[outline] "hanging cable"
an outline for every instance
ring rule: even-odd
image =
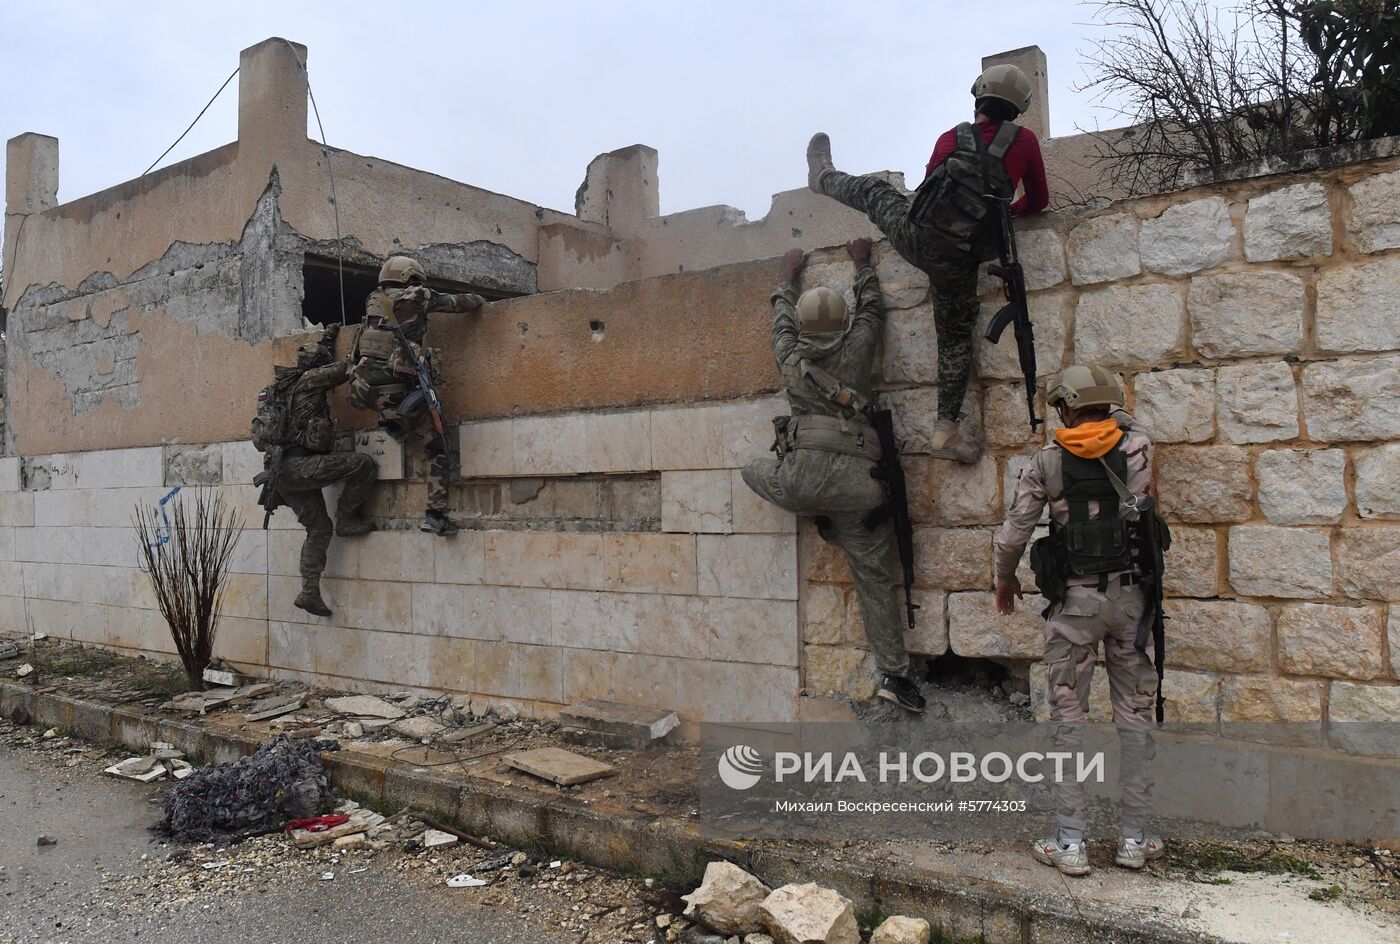
[[[342,326],[347,325],[343,268],[343,249],[338,208],[338,200],[331,158],[324,129],[314,95],[306,66],[296,48],[290,41],[283,39],[295,58],[304,78],[309,98],[321,137],[321,141],[327,167],[330,184],[336,239],[340,309]]]
[[[170,146],[138,176],[143,177],[159,164],[184,138],[200,119],[238,73],[240,69],[236,67],[219,88],[214,95],[205,105],[190,124]]]

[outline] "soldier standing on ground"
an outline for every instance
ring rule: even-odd
[[[377,412],[380,425],[398,441],[416,443],[429,462],[427,508],[420,530],[446,537],[460,530],[447,514],[451,458],[434,426],[423,398],[409,396],[416,391],[416,376],[390,325],[397,322],[420,358],[425,356],[435,377],[437,373],[432,351],[423,346],[430,312],[473,312],[482,309],[486,300],[478,294],[441,294],[428,289],[425,271],[414,258],[394,255],[382,265],[377,289],[366,300],[366,321],[352,352],[351,404]]]
[[[884,488],[871,474],[882,455],[877,435],[864,414],[872,395],[872,373],[885,315],[876,273],[870,264],[871,240],[859,239],[847,247],[857,267],[855,316],[848,321],[844,298],[822,286],[798,295],[795,286],[806,259],[802,250],[791,250],[784,258],[784,277],[772,296],[774,354],[793,416],[776,419],[778,458],[757,458],[741,472],[747,485],[766,500],[796,514],[816,516],[824,537],[841,545],[849,561],[867,638],[881,675],[877,696],[915,712],[925,709],[917,681],[910,677],[910,661],[903,639],[900,606],[893,589],[901,581],[892,521],[887,517],[873,530],[866,527],[865,518],[888,500]]]
[[[367,534],[376,528],[361,512],[376,478],[377,468],[373,458],[357,452],[333,452],[334,432],[327,401],[328,392],[348,380],[349,362],[334,359],[334,346],[340,325],[328,327],[319,343],[301,346],[296,367],[276,367],[274,384],[259,396],[279,399],[276,422],[263,424],[266,430],[281,425],[285,432],[268,434],[267,439],[281,442],[260,442],[260,423],[267,414],[264,401],[259,403],[259,418],[254,421],[254,443],[268,455],[264,481],[273,482],[272,502],[288,505],[307,532],[300,554],[301,590],[293,605],[318,616],[332,615],[320,592],[320,579],[326,565],[328,547],[333,533],[346,537]],[[322,488],[343,481],[334,526],[327,510]]]
[[[1045,665],[1048,677],[1048,695],[1057,751],[1077,752],[1081,748],[1097,651],[1103,644],[1114,720],[1121,742],[1122,827],[1115,862],[1136,870],[1164,853],[1163,840],[1144,831],[1151,808],[1153,741],[1151,711],[1158,678],[1148,656],[1134,647],[1137,628],[1148,606],[1138,557],[1134,557],[1136,497],[1151,494],[1153,443],[1121,409],[1125,397],[1115,375],[1099,367],[1073,365],[1050,380],[1046,403],[1057,410],[1064,427],[1055,431],[1056,441],[1040,450],[1020,476],[1009,515],[995,538],[996,606],[1001,614],[1010,615],[1022,590],[1015,571],[1046,505],[1050,504],[1051,533],[1032,550],[1032,565],[1047,606]],[[1088,875],[1090,868],[1084,842],[1088,798],[1081,782],[1054,783],[1059,834],[1034,844],[1034,858],[1071,876]]]
[[[1016,65],[996,65],[984,71],[971,88],[975,101],[975,122],[960,124],[940,137],[926,169],[926,179],[911,197],[878,176],[853,176],[833,169],[829,136],[820,132],[811,139],[807,152],[809,187],[867,215],[904,259],[928,275],[933,298],[938,357],[938,417],[931,442],[932,456],[974,462],[980,451],[980,437],[958,427],[972,360],[972,332],[978,317],[977,282],[979,262],[997,257],[999,237],[998,210],[982,197],[989,193],[1000,199],[1010,199],[1021,183],[1025,194],[1010,206],[1014,216],[1039,212],[1048,204],[1049,194],[1039,143],[1033,132],[1012,121],[1030,105],[1031,82]]]

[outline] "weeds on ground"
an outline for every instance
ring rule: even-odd
[[[1228,884],[1230,880],[1218,875],[1222,872],[1292,875],[1313,879],[1321,879],[1321,875],[1313,864],[1302,858],[1272,849],[1257,853],[1223,847],[1206,847],[1174,850],[1170,855],[1170,863],[1186,872],[1193,880],[1208,884]]]
[[[1326,902],[1334,901],[1342,897],[1343,893],[1343,889],[1336,883],[1324,888],[1315,889],[1309,893],[1308,898],[1313,901]]]

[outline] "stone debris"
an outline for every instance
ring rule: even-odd
[[[445,726],[425,716],[416,716],[401,719],[390,724],[389,730],[409,739],[426,743],[439,735],[445,730]]]
[[[679,717],[674,711],[629,705],[599,700],[590,700],[569,706],[560,713],[561,735],[572,742],[619,749],[639,750],[663,743],[669,734],[679,726]]]
[[[407,714],[406,710],[392,705],[378,697],[366,695],[357,695],[325,699],[325,703],[328,708],[341,714],[361,718],[366,717],[384,719],[391,721],[402,718]]]
[[[245,720],[249,722],[255,722],[279,717],[301,709],[305,701],[305,693],[295,695],[271,695],[252,704],[249,711],[245,716]]]
[[[202,676],[205,681],[215,685],[230,687],[237,687],[249,682],[247,678],[234,669],[211,666],[204,669]]]
[[[785,885],[772,892],[760,906],[765,925],[777,944],[860,944],[860,935],[851,900],[830,889],[811,883]]]
[[[56,845],[57,839],[51,836],[41,835],[37,837],[36,845],[41,847],[46,846],[51,846]]]
[[[931,937],[931,927],[928,921],[904,916],[891,916],[879,925],[871,935],[870,944],[929,944]]]
[[[421,840],[424,848],[448,847],[457,844],[459,840],[457,836],[437,829],[429,828],[423,833]]]
[[[16,673],[16,677],[21,679],[25,678],[34,673],[35,670],[32,664],[24,663],[18,669]]]
[[[614,766],[559,748],[539,748],[506,755],[501,759],[505,765],[563,786],[579,784],[615,774],[618,770]]]
[[[4,643],[0,645],[0,661],[17,658],[21,650],[17,643]]]
[[[171,759],[168,763],[158,759],[154,754],[140,757],[134,757],[105,768],[104,772],[115,777],[146,783],[156,782],[175,772],[177,763],[189,768],[191,766],[177,759]]]
[[[729,935],[750,933],[760,930],[764,926],[761,906],[772,890],[744,869],[725,861],[714,861],[707,865],[701,885],[695,891],[681,897],[687,904],[683,916],[697,920],[718,932]]]
[[[475,877],[469,874],[463,873],[447,879],[446,883],[447,887],[456,888],[479,887],[489,885],[487,881]]]
[[[767,934],[759,933],[747,934],[743,939],[743,944],[774,944],[773,938]]]
[[[162,704],[163,709],[203,715],[213,710],[233,705],[242,704],[252,699],[262,697],[273,691],[273,685],[266,683],[255,683],[231,688],[217,688],[199,692],[185,692]]]

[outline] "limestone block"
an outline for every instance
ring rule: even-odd
[[[1040,433],[1031,430],[1028,418],[1024,384],[997,384],[987,388],[984,398],[984,426],[988,445],[994,448],[1011,449],[1041,442]],[[1037,405],[1037,414],[1043,416],[1042,407]]]
[[[714,470],[661,472],[662,506],[662,531],[673,532],[729,533],[733,528],[732,511],[732,477],[729,469]]]
[[[921,586],[952,590],[985,590],[991,588],[992,531],[983,529],[953,528],[923,528],[915,532],[915,584]]]
[[[540,587],[597,590],[603,587],[602,534],[538,532],[492,532],[485,533],[485,579],[488,584],[509,587]]]
[[[554,416],[539,416],[523,417],[513,420],[514,457],[513,472],[518,475],[566,475],[594,471],[589,468],[585,417],[581,414],[574,413]]]
[[[619,412],[588,413],[583,416],[585,451],[584,471],[606,473],[641,472],[654,469],[651,453],[651,413],[645,409]]]
[[[0,457],[0,492],[18,492],[22,486],[20,480],[21,460],[17,455],[8,457]]]
[[[1221,677],[1214,674],[1174,670],[1169,668],[1168,679],[1164,686],[1164,719],[1167,724],[1212,725],[1218,721],[1220,713],[1220,689]]]
[[[696,594],[698,577],[695,540],[692,535],[615,532],[603,535],[604,585],[606,590],[652,593]]]
[[[458,428],[460,465],[460,474],[465,478],[507,476],[517,474],[543,474],[539,473],[517,472],[515,450],[514,419],[462,423]]]
[[[662,619],[664,599],[654,595],[608,592],[549,591],[546,619],[531,619],[538,629],[507,626],[502,619],[509,607],[519,606],[522,611],[536,602],[536,591],[516,590],[514,595],[500,597],[494,602],[482,595],[486,604],[498,607],[491,616],[503,639],[525,643],[548,644],[549,640],[574,648],[621,652],[647,652],[654,655],[674,655],[678,650],[687,656],[704,657],[705,648],[681,647]],[[552,626],[552,636],[546,634]]]
[[[1382,675],[1382,612],[1376,608],[1325,604],[1300,603],[1286,606],[1280,611],[1278,619],[1279,668],[1289,674],[1320,676],[1332,678],[1372,679]]]
[[[888,311],[882,340],[881,377],[886,384],[934,384],[937,380],[937,336],[934,328],[932,306],[925,305],[910,309]]]
[[[1364,518],[1389,518],[1400,517],[1400,444],[1386,444],[1365,449],[1356,453],[1354,458],[1355,480],[1355,496],[1358,514]]]
[[[733,401],[721,405],[724,468],[742,468],[754,458],[768,455],[774,436],[773,417],[790,413],[786,399],[781,397],[766,397],[753,400]]]
[[[1265,525],[1243,525],[1231,528],[1229,534],[1229,574],[1231,584],[1237,593],[1247,596],[1307,599],[1330,596],[1334,587],[1330,543],[1326,532],[1293,527],[1280,527]]]
[[[165,485],[170,486],[188,486],[219,485],[222,480],[222,451],[219,444],[203,445],[188,445],[170,444],[165,446]]]
[[[353,435],[353,447],[355,452],[368,455],[375,460],[377,470],[376,477],[378,481],[399,481],[405,479],[404,447],[386,432],[378,429],[356,430]]]
[[[226,484],[234,484],[251,485],[254,477],[264,469],[264,456],[254,448],[250,441],[235,441],[220,444],[222,455],[222,482]]]
[[[1192,279],[1187,298],[1193,345],[1205,357],[1224,358],[1296,352],[1302,344],[1304,328],[1305,286],[1298,276],[1277,272],[1247,272],[1200,276]]]
[[[704,720],[719,723],[780,723],[795,720],[797,712],[798,673],[795,667],[763,665],[735,662],[691,661],[683,664],[683,670],[673,673],[673,681],[663,678],[661,683],[672,687],[657,691],[655,704],[670,700],[685,720]],[[641,672],[633,671],[620,677],[647,679]]]
[[[467,592],[462,586],[446,584],[420,584],[412,587],[412,616],[411,631],[416,634],[434,636],[461,635],[453,631],[466,610]]]
[[[1077,361],[1113,368],[1134,365],[1152,366],[1180,355],[1184,347],[1184,308],[1181,297],[1172,286],[1160,284],[1116,285],[1085,291],[1080,297],[1075,318],[1075,348]]]
[[[1140,235],[1140,249],[1142,264],[1149,271],[1175,275],[1187,274],[1211,267],[1227,259],[1233,247],[1235,232],[1228,205],[1222,197],[1213,196],[1167,207],[1158,218],[1142,221]]]
[[[1027,289],[1031,293],[1062,283],[1066,277],[1065,245],[1057,232],[1048,227],[1022,229],[1017,226],[1016,241]]]
[[[758,535],[721,535],[703,534],[698,536],[697,552],[700,593],[709,596],[719,596],[795,600],[797,596],[796,553],[796,536]]]
[[[1033,323],[1038,377],[1045,377],[1061,369],[1065,364],[1069,328],[1070,296],[1062,291],[1032,293],[1028,297],[1028,308]],[[1005,302],[999,295],[996,300],[982,305],[973,335],[973,353],[977,376],[986,379],[1023,380],[1011,326],[1007,328],[999,343],[994,345],[984,339],[987,326]]]
[[[1400,247],[1400,170],[1374,175],[1356,182],[1349,188],[1350,204],[1347,216],[1347,231],[1350,238],[1361,252],[1374,252],[1385,249]]]
[[[1304,412],[1310,439],[1321,442],[1388,440],[1400,438],[1400,356],[1392,355],[1365,360],[1344,360],[1308,364],[1303,369],[1302,378]]]
[[[716,469],[724,467],[724,443],[721,417],[722,411],[720,406],[701,406],[697,407],[659,408],[651,410],[651,448],[653,467],[658,470]]]
[[[1338,591],[1349,598],[1400,601],[1400,526],[1377,525],[1370,527],[1346,527],[1339,532],[1336,545],[1338,572]]]
[[[1116,280],[1139,274],[1143,270],[1138,251],[1137,219],[1129,214],[1111,214],[1090,219],[1080,223],[1070,230],[1068,241],[1069,266],[1072,282],[1077,285]]]
[[[779,944],[860,944],[860,933],[851,900],[830,889],[810,883],[783,886],[768,896],[760,906],[768,930]]]
[[[1266,670],[1270,664],[1271,622],[1268,611],[1260,606],[1232,601],[1169,599],[1164,609],[1169,620],[1171,664],[1193,669],[1221,672],[1249,672]]]
[[[949,643],[946,610],[947,595],[946,591],[915,588],[913,598],[917,607],[915,628],[904,632],[905,648],[912,654],[926,655],[936,657],[944,655],[948,651]]]
[[[956,654],[968,657],[987,658],[1041,658],[1044,653],[1044,621],[1040,618],[1037,600],[1033,598],[1021,601],[1014,613],[1008,617],[1001,616],[995,609],[994,594],[989,592],[964,592],[950,594],[948,600],[948,621],[950,645]]]
[[[929,944],[932,928],[927,920],[896,915],[885,919],[873,932],[870,939],[870,944]]]
[[[1247,208],[1244,226],[1245,259],[1254,262],[1330,254],[1332,247],[1332,227],[1331,214],[1325,189],[1321,183],[1305,183],[1283,187],[1250,199]]]
[[[1299,435],[1298,395],[1292,369],[1287,363],[1280,361],[1267,364],[1251,363],[1223,366],[1217,371],[1217,424],[1221,440],[1236,443],[1256,443],[1292,439]]]
[[[32,528],[35,523],[35,492],[10,492],[0,494],[0,527],[15,528]]]
[[[938,414],[938,390],[934,387],[917,387],[887,392],[881,396],[883,404],[892,411],[894,431],[903,454],[912,456],[927,453]],[[981,397],[976,389],[970,387],[964,399],[961,422],[979,436],[982,428],[981,409]]]
[[[1337,523],[1348,506],[1345,478],[1346,455],[1341,449],[1310,450],[1282,449],[1263,452],[1256,457],[1256,476],[1259,506],[1266,518],[1273,524],[1284,525]]]
[[[743,481],[741,469],[731,470],[732,530],[737,533],[772,533],[791,534],[796,532],[797,520],[795,515],[762,498]]]
[[[772,891],[754,876],[729,862],[715,861],[707,864],[701,885],[688,895],[681,896],[687,903],[684,915],[724,935],[740,935],[759,930],[762,926],[762,914],[759,907]]]
[[[1303,724],[1321,722],[1321,685],[1316,682],[1257,676],[1226,676],[1221,679],[1221,721],[1229,723],[1284,723]]]
[[[431,535],[416,531],[378,531],[355,539],[356,576],[367,579],[389,580],[407,582],[425,582],[434,580],[435,569],[434,558],[435,544],[441,540]]]
[[[859,701],[870,698],[875,691],[876,668],[873,655],[864,649],[847,645],[827,646],[809,646],[804,648],[804,690],[812,694],[832,694],[843,695]]]
[[[1213,529],[1178,525],[1171,528],[1171,548],[1165,554],[1164,592],[1169,596],[1192,597],[1214,597],[1220,593],[1220,585],[1218,535]]]
[[[1400,349],[1400,257],[1391,255],[1369,264],[1328,269],[1323,272],[1317,282],[1316,326],[1318,347],[1322,352],[1363,353]]]
[[[1134,400],[1133,414],[1138,424],[1158,443],[1207,441],[1215,435],[1215,370],[1190,368],[1138,373],[1133,380]]]
[[[934,523],[953,526],[998,524],[1001,518],[1000,478],[995,457],[985,457],[977,463],[965,464],[947,460],[939,460],[931,481]]]
[[[903,309],[916,307],[928,301],[929,287],[927,275],[906,261],[884,239],[877,246],[873,261],[880,284],[883,303],[887,309]],[[836,263],[843,285],[848,286],[854,281],[854,267],[848,262]],[[804,272],[803,286],[808,288],[808,280]]]
[[[1400,757],[1400,733],[1396,729],[1395,720],[1400,717],[1400,687],[1392,684],[1364,684],[1338,681],[1331,685],[1328,709],[1328,734],[1333,744],[1350,753],[1369,756]]]
[[[799,654],[799,630],[797,608],[790,600],[737,599],[668,596],[663,598],[669,618],[682,626],[684,632],[709,643],[709,658],[718,661],[737,661],[796,668]],[[641,642],[645,641],[645,625]]]
[[[803,579],[808,582],[835,583],[849,586],[852,582],[845,554],[835,543],[823,541],[816,537],[814,529],[808,531],[813,540],[804,541]]]
[[[1238,446],[1167,446],[1157,450],[1157,482],[1162,510],[1170,519],[1199,523],[1247,520],[1252,514],[1252,488],[1249,476],[1249,454]]]
[[[436,540],[433,544],[433,580],[439,583],[458,583],[475,584],[484,582],[485,566],[485,532],[467,530],[461,532],[450,541]]]
[[[841,586],[822,584],[808,584],[804,593],[803,641],[809,644],[831,646],[843,644],[847,637],[845,624],[848,604],[848,589]]]

